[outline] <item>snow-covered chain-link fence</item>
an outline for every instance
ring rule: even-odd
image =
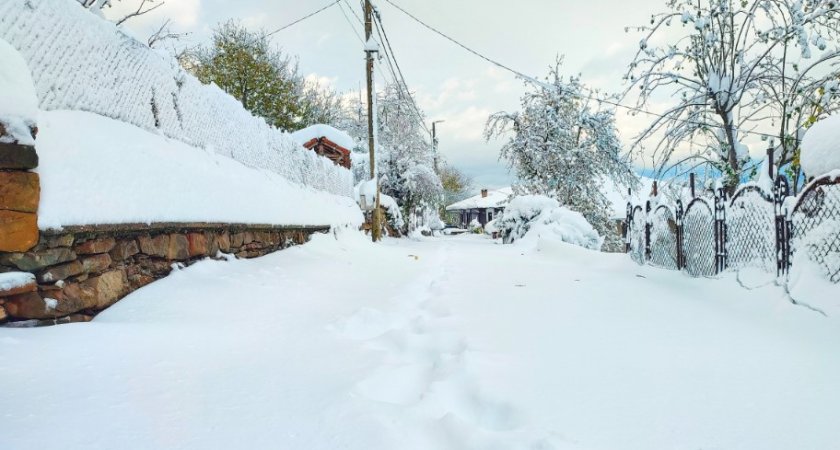
[[[353,181],[351,172],[304,148],[287,134],[270,126],[262,119],[253,116],[236,100],[214,85],[205,85],[179,67],[174,59],[156,52],[120,31],[112,24],[97,17],[79,6],[75,0],[3,0],[0,4],[0,36],[18,50],[27,61],[37,89],[41,110],[82,110],[113,118],[231,158],[253,168],[270,170],[300,184],[344,196],[352,196]]]
[[[754,268],[782,276],[788,273],[792,265],[811,264],[826,278],[834,283],[840,283],[840,172],[833,172],[811,181],[796,198],[789,195],[788,180],[782,175],[777,176],[771,193],[755,184],[744,185],[729,199],[722,189],[713,196],[693,198],[683,212],[682,201],[677,201],[674,208],[661,204],[657,196],[648,201],[645,208],[628,204],[626,248],[633,260],[639,263],[685,271],[692,276],[713,276],[727,269]]]

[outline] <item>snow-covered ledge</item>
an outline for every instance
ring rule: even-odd
[[[92,225],[67,227],[61,230],[42,230],[37,246],[26,252],[0,253],[0,323],[9,326],[31,326],[86,321],[132,292],[168,275],[175,267],[182,267],[204,259],[254,258],[307,242],[312,234],[329,232],[331,226],[289,226],[211,223],[158,223],[154,224]]]

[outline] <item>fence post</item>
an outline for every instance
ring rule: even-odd
[[[774,201],[775,219],[776,241],[777,277],[787,273],[790,266],[790,223],[787,219],[787,215],[784,206],[785,201],[789,195],[789,184],[787,179],[783,174],[779,173],[774,184]]]
[[[720,273],[725,270],[727,261],[727,252],[726,247],[727,235],[725,210],[726,194],[724,189],[719,189],[717,194],[714,199],[715,205],[715,213],[714,217],[715,229],[716,273]]]
[[[696,198],[695,187],[695,175],[692,171],[692,173],[690,173],[690,183],[691,197],[692,199]]]
[[[683,220],[684,211],[682,202],[679,198],[676,202],[676,235],[677,257],[677,270],[682,270],[685,266],[685,258],[683,244],[684,237]]]
[[[645,263],[651,259],[651,224],[650,220],[651,204],[649,199],[646,203],[645,241]]]
[[[630,253],[631,247],[631,236],[632,210],[632,205],[628,200],[627,206],[626,217],[624,227],[625,253]]]

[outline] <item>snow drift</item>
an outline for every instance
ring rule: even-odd
[[[270,170],[294,182],[348,197],[352,196],[353,182],[351,172],[305,149],[288,134],[272,127],[243,108],[239,102],[214,85],[205,85],[182,69],[174,59],[156,52],[80,6],[76,0],[0,1],[0,37],[21,53],[31,72],[41,110],[79,110],[93,112],[236,160],[250,167]],[[3,67],[11,63],[2,52]],[[121,146],[115,146],[111,151],[118,152]]]
[[[37,98],[28,66],[19,52],[4,40],[0,39],[0,82],[0,124],[5,132],[0,131],[0,143],[17,143],[23,145],[35,145],[29,128],[34,127],[38,109]]]
[[[594,250],[600,250],[603,243],[603,239],[580,213],[571,210],[560,206],[557,200],[541,195],[526,195],[513,198],[501,217],[495,222],[494,227],[502,231],[506,243],[518,242],[535,244],[539,247],[541,241],[559,241]]]
[[[834,115],[815,123],[807,132],[802,140],[801,165],[806,174],[810,177],[817,177],[835,170],[840,170],[840,115]]]
[[[41,200],[38,220],[40,229],[57,229],[71,225],[166,222],[197,222],[287,225],[359,225],[363,221],[360,210],[351,198],[332,194],[295,183],[272,171],[250,168],[232,159],[145,131],[137,127],[95,114],[75,111],[41,112],[39,117],[40,131],[37,147],[40,158]]]

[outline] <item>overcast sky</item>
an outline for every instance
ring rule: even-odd
[[[581,74],[588,85],[614,91],[622,89],[621,77],[639,42],[639,35],[625,33],[624,26],[644,24],[652,13],[663,10],[665,0],[391,0],[428,23],[473,48],[523,73],[544,76],[557,54],[565,56],[565,73]],[[515,110],[525,86],[513,76],[472,55],[414,22],[383,0],[374,0],[410,89],[416,93],[420,105],[430,120],[446,120],[438,126],[441,151],[448,161],[474,178],[476,188],[505,186],[512,180],[503,161],[498,160],[499,141],[483,142],[483,126],[489,114],[503,110]],[[353,29],[362,34],[361,25],[349,14],[348,4],[361,16],[359,0],[348,0],[342,6],[350,18],[349,24],[337,5],[273,36],[274,43],[288,53],[297,55],[303,72],[329,83],[338,91],[358,90],[364,79],[364,53]],[[167,17],[174,21],[176,30],[193,32],[189,40],[194,44],[206,42],[215,24],[230,19],[238,19],[251,28],[272,31],[328,4],[329,0],[167,0],[166,5],[151,13],[126,24],[133,33],[144,38]],[[647,118],[631,118],[619,110],[618,118],[623,141],[627,143]],[[117,15],[140,0],[123,0],[108,15]]]

